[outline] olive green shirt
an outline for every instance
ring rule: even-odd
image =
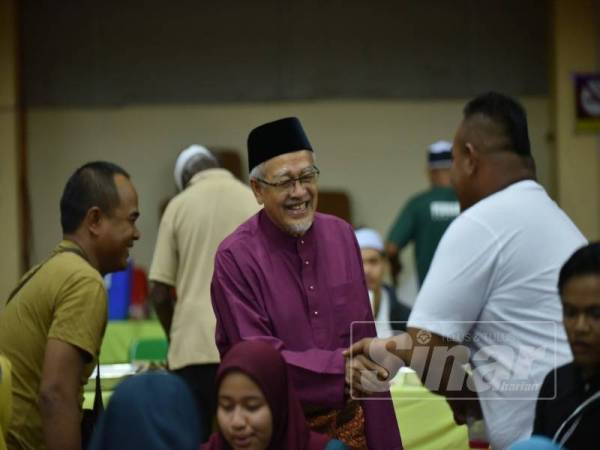
[[[107,322],[107,300],[106,291],[101,274],[80,255],[68,252],[60,253],[64,249],[78,249],[77,245],[69,241],[62,241],[52,255],[0,312],[0,353],[6,355],[12,364],[12,380],[13,406],[12,419],[8,429],[7,444],[10,449],[45,449],[41,416],[38,402],[45,350],[48,338],[58,339],[79,348],[91,357],[85,366],[81,381],[81,404],[83,400],[83,387],[95,366]]]

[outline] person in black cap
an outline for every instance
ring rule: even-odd
[[[290,371],[290,375],[312,429],[342,441],[353,450],[399,450],[402,446],[392,404],[386,386],[377,392],[370,392],[362,383],[361,370],[367,368],[384,377],[388,374],[365,357],[345,361],[342,352],[353,340],[376,335],[369,299],[362,268],[360,251],[351,226],[339,218],[316,212],[318,193],[317,181],[319,174],[312,147],[298,118],[286,118],[259,126],[248,136],[248,153],[251,186],[258,202],[264,206],[263,210],[248,220],[221,243],[216,255],[211,295],[217,321],[216,342],[222,357],[238,341],[257,339],[266,341],[281,351]],[[375,400],[358,400],[356,395],[362,392],[379,398]],[[356,321],[367,322],[351,329],[351,323]]]
[[[314,165],[314,154],[310,143],[304,132],[300,121],[296,118],[286,118],[254,128],[248,138],[248,155],[250,171],[250,182],[258,202],[264,206],[269,216],[279,228],[294,236],[302,235],[310,228],[316,211],[318,192],[316,185],[320,170]],[[285,198],[281,201],[271,201],[274,194],[291,190],[295,194],[296,179],[288,176],[292,167],[300,167],[298,180],[301,187],[306,187],[306,196],[300,196],[303,202],[292,200],[295,196],[289,199]],[[267,182],[267,162],[275,158],[280,158],[276,161],[282,164],[270,164],[276,166],[272,178],[276,178],[277,183]]]
[[[419,285],[422,285],[439,242],[446,229],[454,218],[459,214],[460,209],[458,201],[450,183],[450,172],[452,143],[445,141],[438,141],[428,147],[428,157],[427,172],[431,187],[427,191],[414,195],[404,207],[398,216],[388,236],[385,248],[389,258],[392,271],[393,284],[397,286],[397,278],[401,268],[399,257],[401,250],[412,241],[415,245],[415,259]]]

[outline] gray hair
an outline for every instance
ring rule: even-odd
[[[187,187],[188,183],[195,174],[204,170],[221,167],[219,163],[215,156],[211,154],[197,154],[191,157],[186,163],[182,171],[181,179],[183,188]]]
[[[265,162],[263,162],[252,168],[252,169],[249,175],[250,180],[251,179],[260,179],[264,178],[265,166]]]

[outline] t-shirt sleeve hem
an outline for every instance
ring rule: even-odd
[[[408,322],[407,327],[420,329],[434,333],[442,337],[458,342],[463,342],[465,338],[472,326],[472,324],[468,322],[459,322],[461,321],[454,322],[446,320],[425,319],[417,317],[411,317]]]
[[[175,286],[176,281],[170,276],[163,273],[155,273],[151,272],[148,277],[150,281],[154,281],[158,282],[172,286]]]
[[[80,350],[84,352],[94,359],[96,359],[98,355],[96,354],[96,350],[92,349],[90,345],[83,344],[79,341],[77,339],[65,336],[59,335],[54,334],[56,333],[51,333],[48,335],[48,339],[55,339],[73,346]]]

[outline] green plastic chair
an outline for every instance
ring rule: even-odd
[[[159,362],[166,361],[168,348],[168,343],[166,339],[162,338],[152,338],[148,339],[140,339],[133,342],[130,352],[130,359],[132,362],[137,361],[154,361]]]

